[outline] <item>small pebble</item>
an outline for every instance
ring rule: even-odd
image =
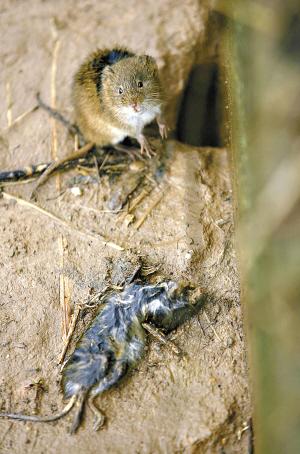
[[[73,195],[79,197],[77,196],[82,196],[83,194],[83,189],[79,188],[81,187],[75,186],[71,188],[70,191],[72,194]]]
[[[191,250],[187,252],[186,251],[185,257],[187,260],[191,259],[193,255],[193,251]]]
[[[234,343],[234,339],[232,337],[228,337],[226,341],[226,345],[227,347],[231,347]]]
[[[136,161],[138,160],[134,161],[129,165],[129,169],[134,172],[142,171],[144,169],[145,165],[140,161]]]

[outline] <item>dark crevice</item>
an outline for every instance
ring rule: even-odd
[[[193,146],[223,146],[222,138],[221,117],[222,106],[221,91],[219,88],[219,69],[217,63],[197,64],[192,70],[186,87],[184,92],[179,110],[177,129],[177,137],[180,141]]]

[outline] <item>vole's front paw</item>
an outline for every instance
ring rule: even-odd
[[[165,120],[162,116],[160,116],[156,118],[157,123],[159,128],[160,135],[162,139],[167,139],[169,129]]]
[[[141,153],[143,156],[144,152],[145,152],[148,158],[152,158],[151,157],[156,155],[156,152],[151,145],[144,135],[140,135],[138,138],[141,148]]]
[[[168,135],[168,130],[169,130],[168,126],[164,123],[158,123],[159,129],[160,134],[162,139],[167,139]]]

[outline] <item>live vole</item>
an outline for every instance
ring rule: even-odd
[[[167,138],[167,128],[163,118],[163,97],[158,72],[158,68],[154,58],[147,55],[136,55],[124,48],[98,50],[91,54],[81,66],[75,75],[73,85],[73,102],[75,110],[76,122],[86,140],[101,146],[117,144],[127,136],[136,138],[140,144],[142,154],[144,150],[149,157],[153,152],[149,142],[143,134],[143,129],[145,125],[156,119],[162,138]]]

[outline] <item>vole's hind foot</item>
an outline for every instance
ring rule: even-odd
[[[93,429],[94,431],[98,431],[101,427],[102,428],[105,422],[105,416],[101,411],[95,404],[94,401],[96,397],[97,396],[93,396],[88,399],[88,405],[90,409],[94,415]]]
[[[138,138],[141,148],[140,150],[142,156],[144,153],[145,152],[148,158],[152,158],[151,157],[156,155],[156,152],[151,145],[148,140],[145,136],[141,134]]]
[[[73,420],[70,430],[70,434],[75,434],[78,429],[81,423],[83,415],[84,409],[84,405],[86,400],[87,394],[86,392],[83,392],[78,395],[78,397],[76,401],[76,407],[77,407]]]
[[[126,363],[121,362],[117,361],[112,368],[109,374],[105,377],[93,388],[91,392],[87,403],[90,409],[94,415],[94,419],[93,426],[94,431],[98,431],[104,424],[105,420],[105,416],[100,409],[96,407],[94,401],[97,396],[103,392],[109,389],[113,386],[125,375],[127,368]]]
[[[79,146],[82,147],[87,143],[77,125],[73,123],[72,123],[68,120],[57,110],[48,105],[41,99],[39,91],[36,95],[36,97],[39,107],[46,111],[50,116],[58,121],[63,124],[72,135],[77,135],[78,137],[79,142]]]

